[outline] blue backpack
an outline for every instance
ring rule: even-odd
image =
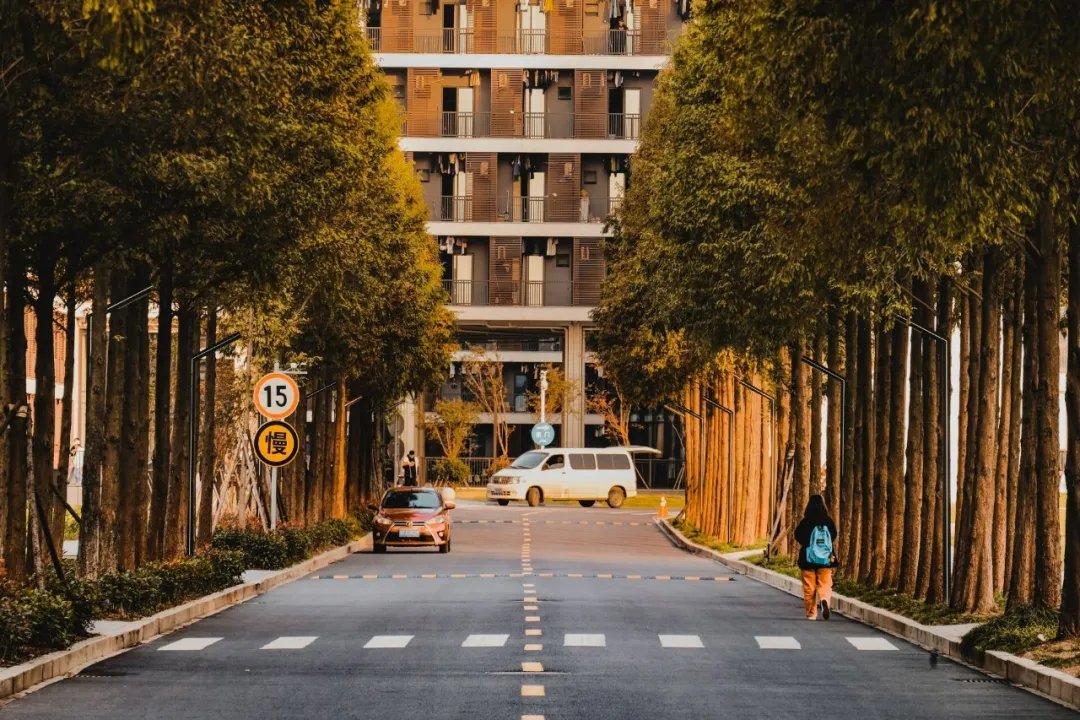
[[[826,525],[817,525],[811,532],[808,544],[806,548],[806,561],[810,566],[826,568],[832,567],[833,543],[831,535]]]

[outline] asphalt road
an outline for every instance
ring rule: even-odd
[[[468,505],[457,509],[451,554],[427,552],[358,553],[324,570],[58,682],[0,708],[4,720],[39,718],[119,719],[124,718],[274,719],[321,718],[631,719],[636,718],[860,718],[1074,718],[1077,714],[945,660],[932,670],[925,651],[837,616],[828,622],[803,620],[801,601],[673,548],[652,525],[649,511]]]

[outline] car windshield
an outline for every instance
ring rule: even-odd
[[[517,458],[510,466],[511,468],[526,469],[533,469],[539,466],[547,456],[547,453],[532,451],[524,454]]]
[[[403,491],[388,493],[384,499],[382,507],[386,509],[437,509],[442,506],[442,500],[438,493],[430,491]]]

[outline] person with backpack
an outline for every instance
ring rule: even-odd
[[[837,529],[821,495],[813,495],[809,499],[802,519],[794,531],[794,537],[801,547],[797,564],[801,571],[806,619],[817,620],[819,607],[822,619],[829,620],[833,569],[837,564],[834,545],[837,534]]]

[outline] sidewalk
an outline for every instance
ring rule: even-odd
[[[1080,710],[1080,679],[1006,652],[990,651],[973,656],[961,652],[960,640],[975,624],[966,624],[943,626],[927,626],[861,601],[834,593],[831,606],[834,611],[848,618],[869,625],[928,650],[975,668],[1073,709]],[[697,555],[710,558],[742,574],[797,597],[802,598],[801,582],[796,579],[745,561],[746,556],[760,553],[760,549],[724,554],[689,540],[667,521],[656,518],[657,526],[676,546]]]

